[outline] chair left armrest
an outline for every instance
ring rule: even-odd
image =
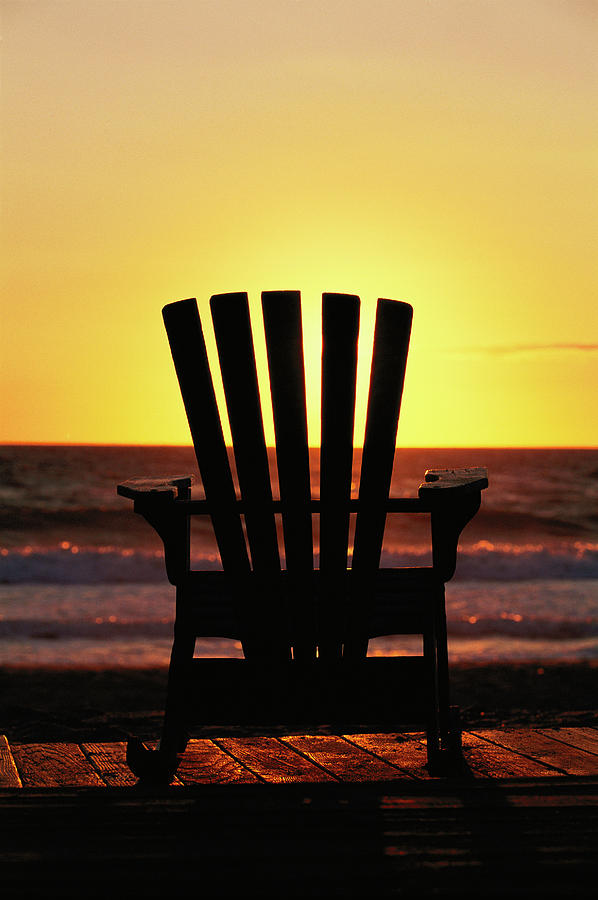
[[[175,497],[180,500],[190,499],[191,485],[194,479],[192,475],[176,475],[174,476],[163,476],[158,478],[148,477],[137,477],[124,482],[117,486],[117,494],[135,501],[148,499],[150,495],[157,495]]]
[[[169,581],[173,584],[177,584],[188,575],[190,563],[189,530],[189,520],[186,507],[191,495],[192,475],[177,476],[147,477],[134,478],[118,485],[117,490],[118,495],[134,500],[134,511],[143,516],[163,540],[166,570]]]

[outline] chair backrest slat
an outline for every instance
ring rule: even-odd
[[[302,328],[300,295],[298,291],[262,292],[262,305],[270,379],[280,496],[283,503],[282,519],[287,572],[293,575],[289,600],[291,623],[294,635],[293,650],[295,659],[313,658],[315,654],[315,608],[311,600],[312,593],[301,584],[302,579],[309,579],[313,570],[313,545],[310,503],[311,499]]]
[[[409,344],[413,309],[409,304],[380,298],[377,305],[374,341],[359,489],[359,509],[356,520],[352,565],[353,571],[361,577],[355,583],[352,636],[345,648],[345,655],[364,655],[367,649],[367,616],[368,592],[364,582],[374,575],[379,565],[386,519],[386,504],[389,494],[392,475],[397,430]]]
[[[236,496],[208,361],[196,300],[189,299],[164,306],[163,316],[206,497],[210,505],[213,527],[224,569],[242,575],[250,572],[250,564],[240,518],[235,506]]]
[[[275,520],[272,508],[272,494],[257,375],[247,293],[230,293],[213,296],[210,302],[231,431],[238,479],[245,512],[245,521],[253,570],[257,572],[279,572],[280,566]]]
[[[412,316],[412,306],[402,302],[380,299],[377,305],[373,352],[361,468],[359,494],[360,509],[357,515],[352,568],[362,570],[376,570],[379,564],[386,516],[386,502],[389,495],[394,459],[397,430],[409,344]]]
[[[357,357],[357,344],[359,328],[359,297],[353,295],[325,293],[322,300],[322,363],[320,477],[320,574],[319,637],[319,655],[323,658],[339,658],[342,654],[342,638],[350,515],[349,504],[351,493]]]

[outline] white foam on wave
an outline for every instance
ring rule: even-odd
[[[154,584],[166,582],[163,551],[125,549],[108,546],[87,548],[65,542],[57,548],[39,548],[28,546],[14,550],[0,549],[0,583],[9,584],[31,583],[40,584],[106,584],[133,583]],[[219,560],[213,556],[202,558],[200,568],[208,570],[220,569]]]
[[[111,547],[81,547],[64,542],[59,546],[50,549],[30,546],[0,550],[0,583],[9,584],[29,583],[68,584],[162,583],[166,581],[163,552]],[[457,580],[472,579],[483,581],[514,581],[522,579],[565,579],[570,580],[598,578],[598,543],[578,542],[556,549],[542,545],[481,542],[459,550],[456,576]],[[399,550],[384,550],[381,564],[388,567],[429,565],[429,551],[420,547],[406,547]],[[216,554],[193,557],[193,568],[200,570],[217,570],[221,566]]]
[[[589,542],[576,542],[566,547],[555,549],[544,545],[528,544],[492,543],[488,541],[482,541],[458,551],[456,576],[459,580],[502,581],[516,581],[522,579],[593,579],[598,577],[598,544]],[[385,551],[382,556],[382,564],[388,566],[419,566],[427,553],[419,548],[412,548],[407,550]]]

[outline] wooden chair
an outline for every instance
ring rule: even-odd
[[[200,722],[302,725],[327,722],[339,728],[425,727],[429,767],[435,772],[446,771],[460,759],[460,731],[450,709],[444,585],[454,574],[459,533],[478,509],[488,473],[482,468],[427,471],[417,498],[389,498],[397,428],[413,311],[408,304],[380,298],[378,304],[358,499],[351,499],[355,391],[360,299],[355,295],[323,294],[322,406],[319,499],[311,498],[300,296],[299,291],[262,293],[280,497],[273,498],[259,394],[247,294],[233,293],[212,296],[211,309],[230,424],[240,493],[237,497],[225,444],[196,301],[190,299],[166,305],[163,314],[206,498],[191,499],[191,476],[134,479],[118,486],[118,493],[134,500],[134,509],[154,527],[164,542],[167,577],[176,588],[176,616],[162,738],[156,752],[145,748],[137,738],[128,741],[129,768],[144,780],[170,781],[187,742],[190,698],[195,700]],[[416,568],[379,568],[386,517],[388,512],[431,515],[432,566]],[[223,566],[223,572],[191,570],[189,520],[192,515],[210,515]],[[423,655],[412,657],[366,657],[370,637],[396,634],[422,634]],[[240,640],[245,659],[193,659],[196,636],[218,636]],[[313,515],[319,516],[319,568],[314,567]],[[351,512],[356,514],[351,566],[347,568]],[[284,550],[283,566],[277,534],[276,515],[281,515]],[[195,673],[200,683],[190,686]]]

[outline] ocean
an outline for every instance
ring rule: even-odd
[[[57,446],[6,446],[0,448],[0,664],[38,666],[153,667],[168,663],[174,611],[174,591],[165,578],[161,542],[143,519],[132,512],[132,503],[116,495],[116,484],[134,476],[196,473],[192,447]],[[398,449],[396,454],[392,496],[416,496],[425,468],[487,465],[491,487],[482,493],[482,509],[463,532],[456,577],[446,586],[450,657],[454,662],[538,663],[598,660],[598,450],[542,449]],[[383,551],[384,565],[426,565],[431,558],[425,516],[390,516]],[[194,528],[192,553],[194,568],[219,568],[218,554],[208,521],[200,520]],[[413,638],[390,637],[370,642],[370,654],[417,652]],[[241,656],[240,646],[235,641],[197,640],[197,656]],[[318,496],[318,457],[312,453],[312,490]],[[202,496],[200,477],[193,496]]]

